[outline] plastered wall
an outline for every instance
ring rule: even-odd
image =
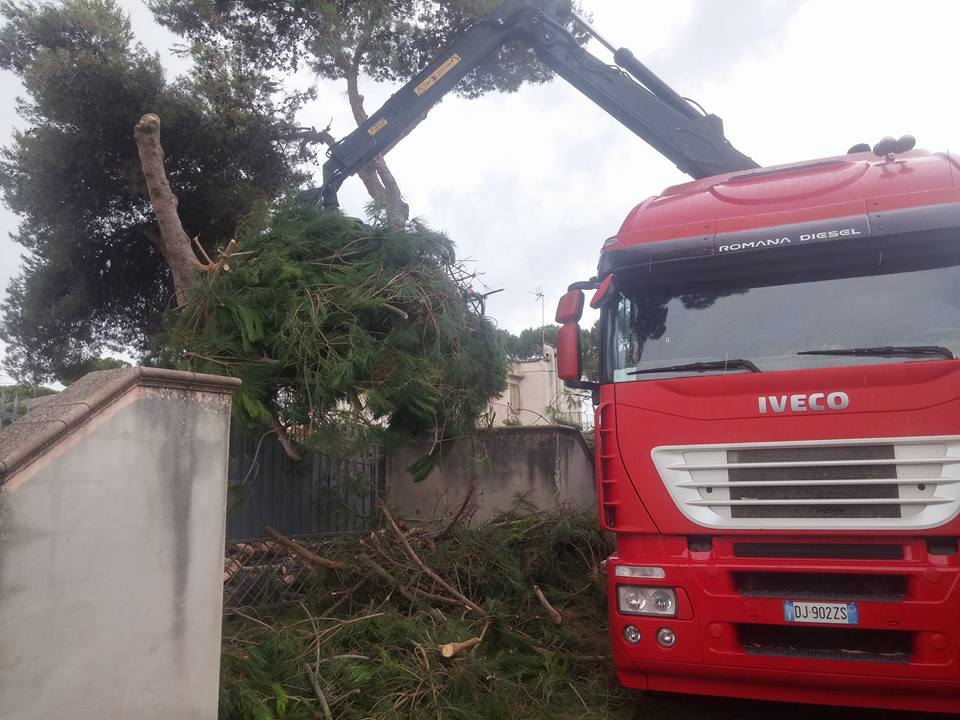
[[[177,373],[129,377],[135,369],[96,382],[31,413],[0,434],[0,458],[7,458],[0,486],[0,718],[89,720],[110,718],[215,720],[217,712],[222,590],[222,563],[231,382]]]

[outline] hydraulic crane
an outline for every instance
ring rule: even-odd
[[[760,169],[726,140],[721,121],[677,94],[625,49],[613,47],[573,14],[567,0],[509,0],[460,35],[362,126],[330,148],[318,197],[333,208],[342,182],[402,138],[443,95],[506,42],[524,42],[550,68],[695,179],[669,188],[634,207],[616,234],[603,242],[596,277],[571,284],[557,307],[557,375],[570,387],[589,388],[594,399],[596,497],[599,525],[616,536],[617,550],[605,561],[613,661],[621,683],[631,688],[789,701],[960,713],[960,318],[960,157],[914,149],[912,136],[853,147],[844,155]],[[587,289],[596,290],[590,305],[600,310],[599,372],[596,380],[582,380],[579,323]],[[596,38],[615,56],[612,66],[581,48],[571,22]]]
[[[436,58],[399,90],[362,125],[331,147],[323,169],[323,185],[318,195],[326,208],[338,207],[337,193],[342,183],[376,157],[389,151],[429,110],[484,60],[508,42],[521,42],[531,47],[546,65],[693,178],[699,178],[758,167],[754,161],[733,147],[724,135],[721,118],[704,113],[662,81],[626,48],[617,48],[600,36],[590,25],[573,12],[570,0],[507,0],[456,38]],[[574,22],[612,51],[616,65],[607,64],[583,48],[567,25]]]

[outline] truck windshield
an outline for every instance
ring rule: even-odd
[[[960,357],[960,265],[909,271],[836,278],[769,284],[769,279],[699,287],[686,283],[676,288],[645,289],[642,280],[617,277],[621,290],[617,304],[607,312],[607,381],[634,382],[669,378],[752,371],[740,365],[722,366],[724,360],[748,361],[761,371],[769,371],[900,362],[943,360],[948,353],[814,353],[809,352],[892,346],[939,346]],[[694,369],[677,371],[677,366],[689,365]],[[651,372],[658,368],[671,368],[661,372]]]

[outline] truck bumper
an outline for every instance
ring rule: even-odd
[[[660,536],[619,536],[617,553],[607,561],[613,655],[621,684],[637,689],[810,703],[953,713],[960,713],[960,561],[956,540],[901,538],[773,538],[769,537],[695,538]],[[672,618],[621,613],[617,605],[617,585],[675,587],[678,613]],[[803,601],[857,603],[857,624],[798,623],[785,621],[784,601]],[[617,565],[663,568],[665,577],[654,579],[617,576]],[[672,648],[659,645],[656,632],[668,627],[677,638]],[[628,624],[640,629],[640,641],[632,645],[623,638]]]

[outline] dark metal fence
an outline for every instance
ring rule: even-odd
[[[352,532],[366,529],[379,497],[383,480],[383,459],[378,449],[372,449],[365,455],[345,461],[331,458],[319,453],[306,454],[302,461],[290,460],[273,434],[259,435],[247,433],[235,426],[231,430],[228,509],[226,539],[232,541],[263,537],[263,528],[269,526],[290,537],[328,533]]]
[[[269,526],[288,538],[295,538],[306,547],[315,547],[323,535],[364,531],[369,528],[383,487],[384,467],[382,454],[375,448],[365,455],[344,461],[316,453],[307,454],[302,461],[290,460],[273,434],[259,435],[247,433],[235,426],[231,429],[231,439],[224,581],[224,608],[228,609],[296,601],[308,587],[314,570],[301,556],[266,536],[263,529]]]

